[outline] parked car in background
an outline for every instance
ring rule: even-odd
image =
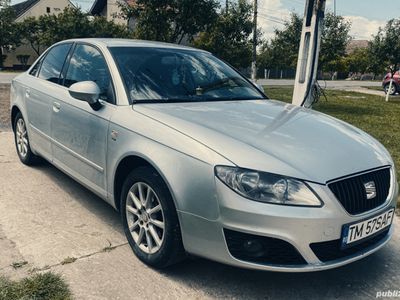
[[[282,102],[268,99],[261,89],[209,52],[176,45],[153,42],[109,39],[78,39],[60,42],[49,48],[30,69],[13,80],[11,90],[11,115],[17,153],[23,164],[31,165],[41,156],[97,194],[120,212],[125,234],[134,253],[145,263],[155,267],[165,267],[184,259],[188,253],[239,267],[290,272],[314,271],[338,267],[363,258],[384,246],[391,239],[398,189],[393,160],[387,150],[374,138],[351,125],[321,113]]]
[[[400,92],[400,72],[398,71],[394,73],[393,79],[393,83],[390,91],[390,95],[395,95],[395,94]],[[389,92],[390,82],[392,74],[390,73],[388,73],[384,78],[382,84],[382,86],[386,94]]]

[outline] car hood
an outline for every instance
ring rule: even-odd
[[[390,156],[384,147],[372,137],[360,130],[344,122],[318,112],[277,101],[269,100],[240,101],[189,103],[136,104],[132,106],[134,110],[168,126],[194,139],[210,148],[240,167],[285,175],[321,183],[325,183],[332,179],[385,165],[393,164]]]

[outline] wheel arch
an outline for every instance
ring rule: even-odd
[[[18,113],[21,113],[22,116],[22,112],[17,105],[13,105],[11,109],[11,126],[13,131],[15,131],[15,125],[14,127],[15,119]]]
[[[400,83],[395,80],[393,80],[393,83],[392,83],[396,89],[396,91],[400,91]],[[385,88],[390,85],[390,80],[386,82],[385,82],[383,86]]]
[[[162,179],[166,185],[170,194],[172,198],[175,209],[177,209],[177,205],[174,194],[168,181],[165,176],[159,168],[149,159],[145,157],[141,156],[137,154],[129,154],[124,157],[120,159],[116,168],[115,169],[113,179],[113,187],[114,205],[117,210],[120,211],[120,200],[122,189],[123,184],[126,177],[130,172],[138,167],[147,166],[153,169]]]

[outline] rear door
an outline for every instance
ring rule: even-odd
[[[63,82],[65,89],[58,97],[57,106],[53,111],[51,136],[53,140],[53,162],[101,196],[106,197],[106,155],[108,135],[109,121],[116,108],[113,84],[107,64],[100,50],[93,45],[82,43],[76,43],[65,72],[65,78]],[[97,111],[93,110],[88,103],[76,99],[70,96],[68,89],[71,85],[83,81],[95,81],[101,90],[100,100],[103,107]]]
[[[56,99],[55,97],[64,89],[60,84],[62,71],[67,56],[73,43],[64,43],[52,47],[47,53],[34,67],[30,72],[30,76],[27,76],[26,88],[25,93],[25,98],[28,117],[30,138],[31,145],[35,151],[39,153],[46,158],[51,160],[51,121],[53,105]]]

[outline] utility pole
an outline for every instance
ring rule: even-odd
[[[253,27],[253,44],[252,63],[252,72],[251,77],[253,81],[256,81],[257,69],[256,63],[257,55],[257,48],[256,50],[257,44],[257,15],[258,5],[257,0],[254,0],[254,8]]]
[[[334,4],[333,2],[334,8],[334,14],[336,17],[336,0],[334,0]]]
[[[311,108],[316,99],[314,91],[317,78],[318,62],[324,16],[326,0],[306,0],[304,19],[297,66],[295,83],[292,103],[299,106],[303,106],[307,108]]]
[[[227,15],[228,12],[229,0],[226,0],[225,7],[225,12]]]

